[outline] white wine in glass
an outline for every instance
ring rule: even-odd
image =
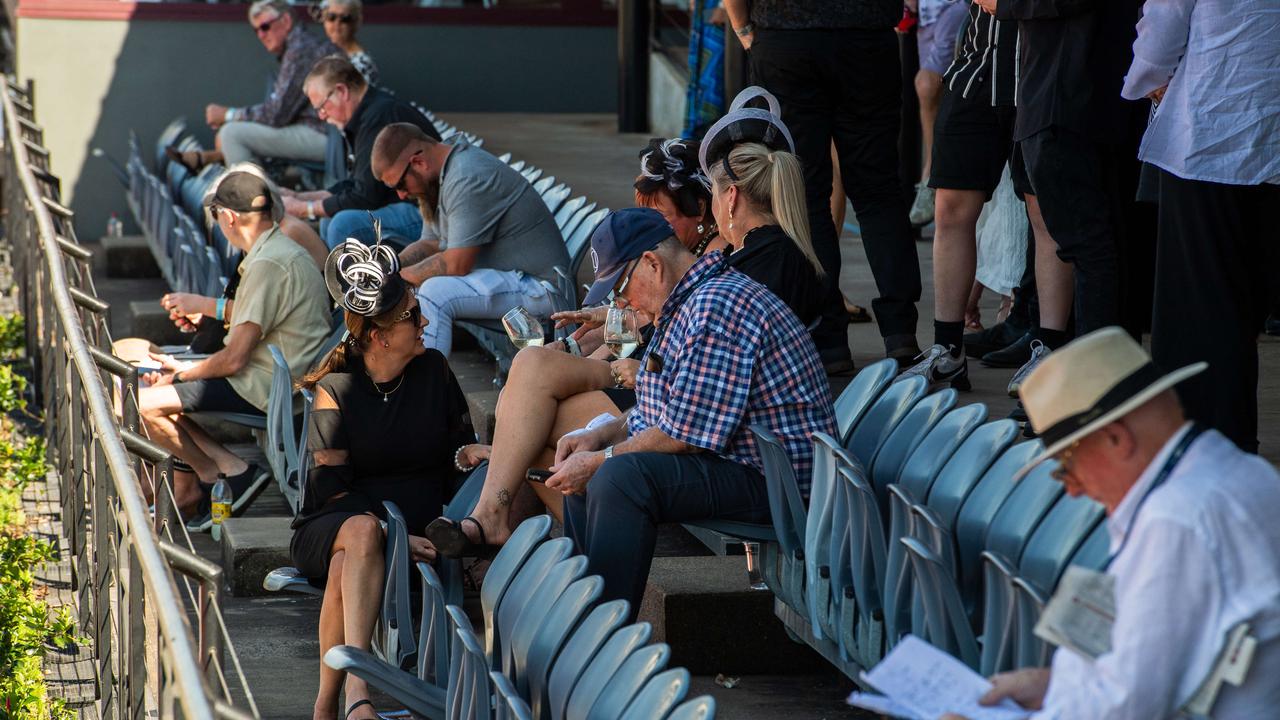
[[[502,317],[502,323],[511,341],[519,350],[529,346],[542,346],[544,342],[544,333],[542,325],[534,316],[521,306],[516,306],[509,311]]]
[[[625,359],[635,352],[639,344],[640,337],[636,312],[628,308],[621,308],[611,307],[607,313],[604,328],[604,342],[618,359]]]

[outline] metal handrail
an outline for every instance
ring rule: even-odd
[[[33,101],[16,101],[11,93],[23,91],[11,82],[2,93],[5,124],[5,151],[13,160],[8,166],[16,172],[8,181],[20,183],[27,206],[5,208],[11,214],[25,212],[35,221],[35,238],[8,237],[10,244],[38,241],[47,283],[34,291],[48,295],[56,317],[45,320],[62,334],[59,351],[67,353],[75,374],[67,373],[76,391],[66,393],[73,405],[81,394],[87,405],[87,429],[94,435],[95,453],[105,464],[119,507],[113,508],[117,523],[122,517],[128,543],[117,551],[132,572],[140,571],[146,592],[147,611],[154,614],[166,663],[165,694],[177,701],[183,718],[206,720],[238,713],[218,708],[205,681],[170,567],[154,532],[134,467],[109,400],[109,395],[87,341],[78,306],[67,281],[62,252],[65,241],[56,230],[52,212],[68,217],[64,207],[41,191],[27,155],[35,154],[47,163],[48,151],[28,139],[35,121],[21,122],[18,109],[31,114]],[[131,697],[141,698],[136,678],[118,677]],[[160,717],[176,717],[167,697],[158,700]],[[33,254],[27,257],[25,279],[30,283],[35,273]],[[100,486],[105,478],[89,476],[87,481]],[[107,552],[110,558],[111,548],[94,547],[94,553]],[[62,406],[67,398],[45,398]],[[141,595],[130,598],[131,603],[142,603]],[[86,408],[72,408],[78,418]],[[94,534],[104,531],[95,521]],[[90,591],[106,592],[102,587]]]

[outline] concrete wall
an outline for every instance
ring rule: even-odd
[[[685,121],[687,102],[688,70],[675,65],[665,53],[651,52],[650,57],[650,69],[649,104],[648,111],[651,136],[668,138],[681,136]]]
[[[45,127],[55,172],[62,177],[65,196],[77,214],[77,231],[84,239],[100,236],[112,211],[127,216],[122,188],[104,161],[89,155],[94,146],[121,160],[127,155],[128,130],[135,129],[149,158],[160,130],[174,117],[182,116],[203,129],[203,106],[210,101],[240,106],[260,100],[275,64],[244,22],[203,22],[88,20],[19,18],[17,32],[17,75],[36,81],[37,119]],[[379,63],[384,85],[437,111],[612,112],[616,104],[616,29],[609,27],[548,27],[368,25],[360,37]],[[205,142],[211,142],[211,134],[204,128]]]

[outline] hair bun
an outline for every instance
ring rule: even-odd
[[[691,182],[697,183],[710,192],[710,182],[697,163],[697,142],[680,138],[653,138],[640,155],[640,175],[651,181],[663,183],[672,193]]]
[[[399,260],[394,250],[383,244],[368,246],[352,238],[348,238],[331,252],[326,260],[325,271],[326,286],[332,298],[347,311],[367,317],[375,317],[397,306],[403,297],[405,286],[399,275]]]

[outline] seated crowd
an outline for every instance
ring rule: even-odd
[[[320,190],[280,190],[255,166],[232,166],[203,198],[208,216],[243,258],[221,299],[173,293],[162,300],[177,325],[204,338],[211,355],[191,362],[156,353],[138,400],[148,435],[177,458],[173,492],[183,517],[207,526],[213,482],[226,475],[239,512],[263,484],[266,472],[220,445],[192,416],[204,412],[265,413],[274,368],[268,345],[280,348],[293,379],[315,395],[306,436],[310,461],[290,550],[298,570],[324,590],[319,627],[321,654],[339,643],[367,649],[380,606],[386,500],[394,502],[407,518],[413,560],[493,555],[523,518],[549,511],[604,583],[603,597],[629,600],[633,619],[640,607],[660,523],[718,519],[770,523],[770,505],[754,427],[771,432],[786,450],[802,496],[808,495],[815,433],[837,433],[828,373],[847,372],[847,348],[829,348],[840,264],[823,263],[831,218],[814,223],[814,169],[803,157],[817,146],[830,173],[829,138],[796,136],[777,100],[757,87],[702,139],[655,139],[642,152],[634,207],[609,213],[590,234],[592,283],[579,309],[556,312],[556,269],[572,266],[564,238],[543,198],[522,175],[482,148],[457,138],[445,142],[424,114],[377,84],[376,68],[354,35],[360,20],[359,0],[327,0],[318,7],[329,41],[308,34],[282,0],[258,0],[249,8],[249,20],[265,48],[282,59],[279,74],[266,102],[245,108],[208,107],[217,149],[173,156],[190,167],[270,158],[313,162],[324,158],[324,122],[342,131],[346,178]],[[1270,675],[1280,668],[1280,538],[1267,518],[1280,510],[1280,479],[1273,468],[1183,413],[1174,385],[1206,369],[1203,363],[1162,375],[1139,345],[1085,302],[1076,321],[1095,331],[1068,343],[1071,274],[1041,265],[1042,318],[1015,379],[1027,417],[1070,494],[1092,496],[1108,510],[1117,610],[1110,651],[1091,661],[1059,649],[1050,668],[996,676],[990,700],[1010,697],[1045,717],[1167,717],[1187,702],[1212,668],[1226,631],[1248,621],[1258,643],[1251,680],[1224,692],[1219,707],[1245,716],[1280,700]],[[900,287],[877,301],[887,355],[931,386],[968,387],[962,303],[973,280],[972,227],[939,239],[939,292],[935,347],[915,358],[914,305]],[[448,363],[455,321],[494,321],[516,307],[575,330],[562,340],[518,351],[498,402],[493,446],[477,444],[467,402]],[[955,145],[942,123],[934,145],[939,225],[972,225],[1001,173],[988,167],[977,182],[946,187]],[[375,717],[365,682],[322,665],[315,717],[334,718],[343,692],[353,720]],[[633,357],[616,357],[601,332],[611,307],[634,313],[641,335]],[[475,506],[459,521],[439,516],[467,479],[482,483]],[[1038,244],[1055,263],[1044,222],[1062,221],[1027,192]],[[906,224],[906,209],[890,222],[886,203],[864,205],[866,230]],[[1043,164],[1029,178],[1039,188],[1053,188]],[[346,333],[330,348],[335,305]],[[530,468],[548,471],[540,483],[526,477]]]

